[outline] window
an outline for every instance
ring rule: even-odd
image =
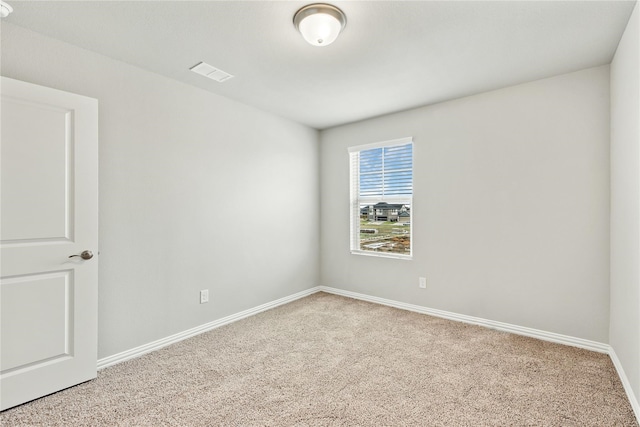
[[[374,255],[400,258],[411,258],[412,253],[411,236],[412,199],[413,191],[413,142],[411,137],[396,140],[353,147],[349,148],[350,161],[351,243],[351,253]]]

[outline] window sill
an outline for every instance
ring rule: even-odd
[[[406,260],[412,260],[412,255],[405,255],[388,253],[368,251],[356,250],[351,250],[351,254],[356,255],[367,256],[381,258],[386,258]]]

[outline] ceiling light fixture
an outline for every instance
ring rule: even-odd
[[[0,1],[0,17],[3,18],[7,17],[12,11],[13,13],[13,8],[8,4],[5,2],[1,0]]]
[[[293,22],[295,26],[307,42],[314,46],[326,46],[334,42],[346,24],[346,16],[341,10],[334,6],[327,4],[312,4],[304,7],[297,11],[293,18]]]

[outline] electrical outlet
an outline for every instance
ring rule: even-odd
[[[426,277],[419,277],[419,288],[426,289],[427,285],[427,281]]]
[[[201,290],[200,293],[200,304],[206,303],[209,302],[209,291],[207,290]]]

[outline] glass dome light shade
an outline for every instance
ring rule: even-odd
[[[336,40],[341,30],[341,25],[337,19],[330,15],[322,13],[318,13],[313,15],[308,16],[301,21],[299,25],[299,30],[306,41],[315,46],[327,46]]]
[[[7,3],[3,1],[0,0],[0,18],[4,18],[8,16],[9,14],[13,12],[13,8]]]

